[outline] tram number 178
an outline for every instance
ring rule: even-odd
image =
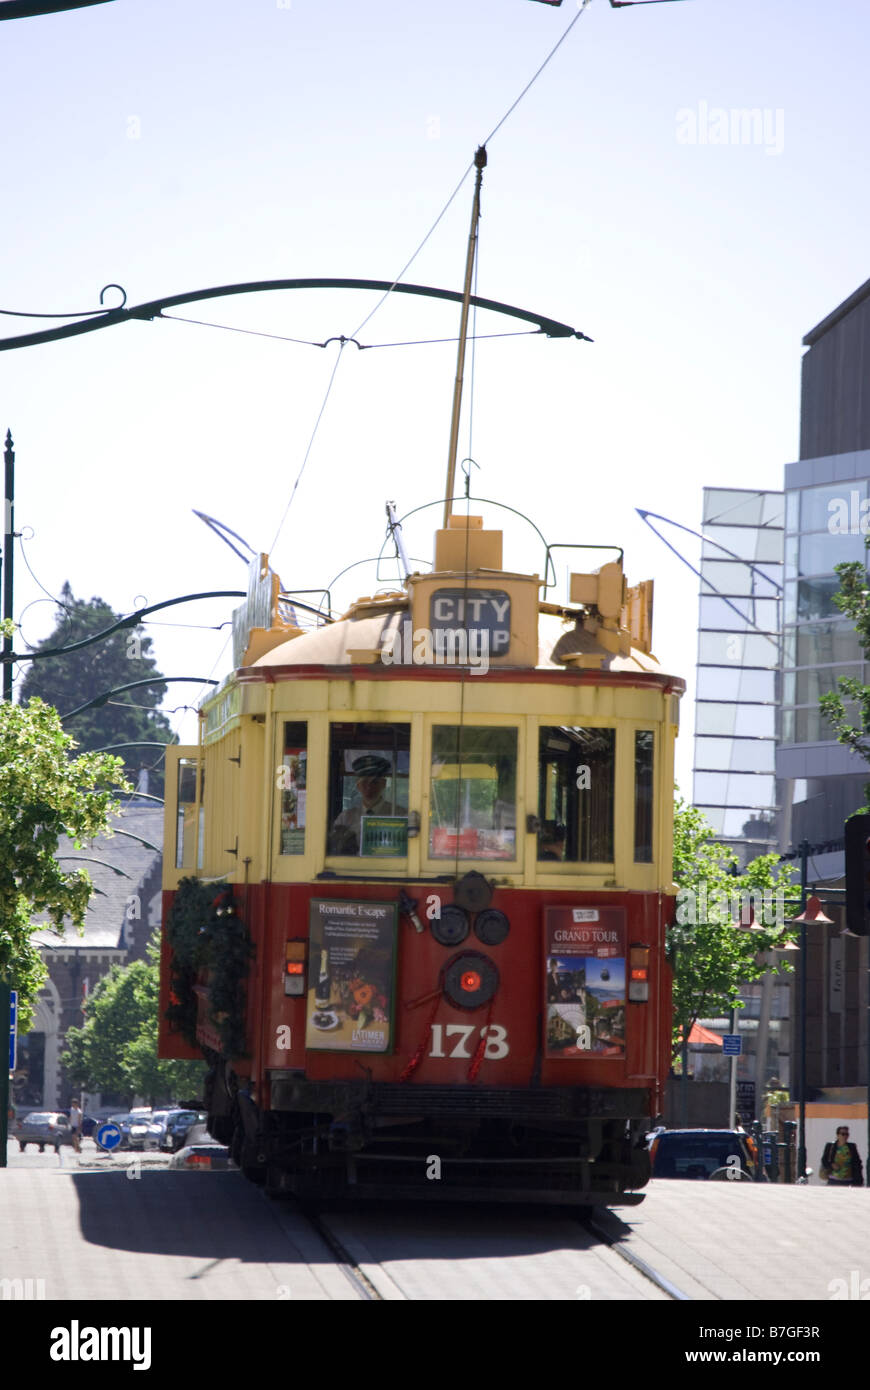
[[[448,1024],[450,1025],[431,1024],[432,1035],[429,1056],[436,1058],[471,1058],[474,1054],[467,1047],[477,1030],[474,1025]],[[486,1038],[484,1057],[491,1060],[501,1059],[510,1054],[506,1030],[502,1025],[494,1024],[479,1028],[479,1035]],[[450,1041],[445,1052],[445,1039]]]

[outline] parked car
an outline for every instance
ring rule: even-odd
[[[118,1149],[141,1150],[158,1147],[149,1131],[149,1115],[129,1113],[112,1116],[110,1122],[116,1124],[121,1132],[121,1142]]]
[[[152,1112],[148,1118],[149,1133],[155,1145],[159,1149],[163,1148],[166,1126],[169,1116],[174,1112],[167,1109]]]
[[[730,1174],[735,1174],[735,1180],[753,1179],[756,1170],[757,1148],[751,1136],[740,1130],[687,1129],[683,1130],[666,1130],[656,1135],[650,1149],[653,1178],[728,1179]]]
[[[29,1143],[37,1144],[40,1152],[44,1152],[46,1145],[54,1147],[56,1154],[62,1144],[72,1144],[72,1134],[67,1117],[61,1112],[31,1112],[22,1118],[16,1120],[12,1137],[17,1140],[20,1149],[23,1153]]]
[[[169,1168],[186,1171],[200,1171],[223,1170],[235,1168],[227,1146],[218,1143],[210,1137],[204,1124],[199,1122],[191,1127],[188,1137],[188,1142],[171,1157]]]
[[[189,1109],[183,1110],[178,1109],[169,1113],[166,1122],[161,1148],[174,1153],[181,1149],[187,1141],[187,1137],[193,1126],[203,1123],[207,1117],[204,1112]]]

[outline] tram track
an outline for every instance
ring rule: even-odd
[[[298,1209],[334,1255],[336,1263],[361,1299],[368,1301],[384,1301],[384,1297],[368,1274],[364,1272],[358,1259],[347,1248],[344,1242],[318,1211],[307,1204],[300,1204]]]
[[[332,1263],[360,1301],[469,1301],[583,1300],[687,1301],[689,1296],[629,1248],[594,1214],[583,1217],[541,1208],[454,1208],[398,1207],[365,1204],[349,1207],[290,1199],[277,1205],[289,1216],[287,1233],[301,1250],[300,1229],[302,1222],[313,1246],[319,1245],[321,1262],[327,1249]]]
[[[601,1218],[594,1215],[579,1220],[581,1224],[608,1247],[611,1251],[635,1269],[664,1293],[674,1302],[693,1301],[690,1295],[685,1293],[636,1254],[613,1234],[607,1231],[603,1225]]]

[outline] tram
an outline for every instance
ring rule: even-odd
[[[683,681],[661,671],[651,652],[652,581],[628,588],[621,553],[592,572],[571,573],[569,592],[556,602],[541,576],[504,569],[502,532],[455,506],[435,535],[433,570],[408,573],[400,588],[359,598],[341,617],[305,625],[263,554],[251,562],[247,600],[234,616],[234,671],[201,706],[199,743],[167,750],[160,1056],[207,1058],[209,1129],[230,1148],[243,1173],[275,1195],[541,1201],[582,1206],[639,1201],[650,1171],[644,1135],[661,1108],[670,1055],[672,989],[664,936],[673,911],[672,826],[674,744]]]

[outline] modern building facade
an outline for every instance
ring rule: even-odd
[[[810,1094],[868,1084],[868,941],[840,935],[844,924],[842,897],[834,891],[844,884],[843,822],[867,801],[870,766],[840,743],[819,707],[819,696],[836,689],[842,675],[870,685],[870,669],[851,623],[835,606],[838,563],[867,560],[866,538],[870,528],[870,390],[865,379],[870,356],[870,280],[807,334],[803,341],[800,458],[784,466],[783,493],[706,489],[703,506],[694,800],[743,863],[770,848],[797,859],[802,843],[808,844],[808,885],[819,885],[832,926],[813,926],[808,933],[807,1087]],[[743,1060],[742,1075],[767,1069],[787,1085],[797,1080],[797,994],[788,1005],[780,978],[766,1003],[771,982],[747,989],[739,1026],[750,1058],[761,1019],[768,1039],[763,1066]]]
[[[725,845],[737,852],[741,867],[759,855],[773,851],[777,846],[775,766],[775,740],[779,677],[783,586],[783,496],[781,492],[709,488],[704,490],[697,677],[693,803],[704,813]]]

